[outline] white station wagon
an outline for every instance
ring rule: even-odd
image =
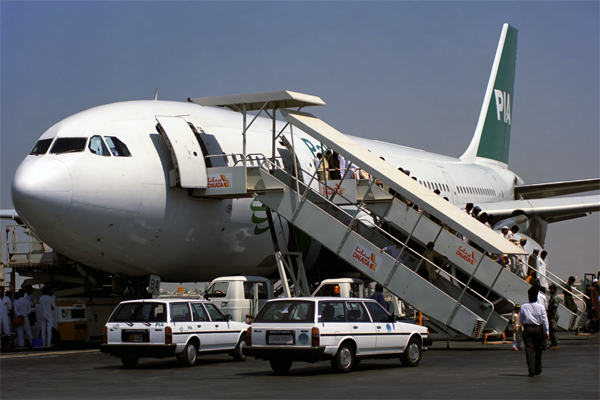
[[[244,361],[245,334],[248,324],[231,321],[212,303],[204,300],[192,300],[180,299],[161,299],[133,300],[121,302],[113,312],[104,328],[103,341],[99,350],[120,358],[125,368],[135,368],[140,357],[163,358],[175,356],[186,366],[194,366],[198,354],[228,352],[237,360]]]
[[[270,361],[271,368],[278,374],[286,374],[294,361],[304,361],[312,363],[323,360],[331,360],[331,364],[334,369],[341,372],[348,372],[363,358],[390,358],[399,357],[403,366],[414,367],[418,365],[421,359],[422,349],[432,343],[426,327],[398,321],[396,316],[390,314],[374,300],[353,298],[311,298],[290,298],[269,300],[256,317],[246,335],[247,344],[243,351],[246,356],[251,356]]]

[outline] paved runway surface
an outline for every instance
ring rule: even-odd
[[[524,351],[513,351],[510,344],[496,345],[483,345],[479,342],[450,342],[450,349],[446,349],[446,342],[436,342],[430,350],[424,353],[421,364],[416,368],[402,368],[398,360],[365,360],[349,374],[333,374],[328,361],[315,364],[295,363],[287,376],[274,376],[267,362],[251,359],[244,362],[237,362],[225,355],[199,357],[197,365],[191,368],[181,367],[175,359],[142,359],[137,369],[127,370],[122,367],[120,360],[94,350],[72,351],[42,351],[5,353],[0,356],[2,399],[174,399],[200,398],[255,399],[305,398],[316,399],[409,399],[414,398],[437,399],[599,399],[600,334],[584,337],[562,332],[559,350],[545,350],[543,357],[543,373],[533,378],[528,378]]]

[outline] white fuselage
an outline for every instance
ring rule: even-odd
[[[37,235],[57,251],[85,265],[109,272],[131,275],[157,274],[165,281],[207,281],[218,276],[243,274],[264,276],[273,272],[273,245],[267,229],[264,211],[251,199],[208,199],[190,197],[187,189],[169,186],[169,172],[173,167],[169,150],[156,128],[158,116],[180,116],[199,130],[214,136],[224,154],[239,154],[243,152],[241,115],[224,109],[203,107],[190,103],[155,101],[136,101],[100,106],[71,116],[53,126],[39,139],[66,138],[88,138],[84,151],[27,156],[16,171],[12,188],[13,202],[20,216]],[[454,204],[461,206],[468,202],[481,203],[512,199],[517,176],[505,169],[462,162],[458,159],[378,141],[352,137],[355,141],[394,166],[406,169],[427,187],[437,188]],[[272,120],[258,118],[247,133],[247,153],[272,154]],[[103,156],[90,151],[89,139],[95,135],[116,137],[126,145],[132,157]],[[313,169],[312,160],[319,149],[317,141],[295,128],[294,139],[300,163]],[[288,234],[287,224],[276,222],[277,232],[285,241]],[[278,144],[278,153],[286,151]]]

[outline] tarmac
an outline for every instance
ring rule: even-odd
[[[579,336],[563,331],[559,336],[560,348],[543,352],[543,374],[528,378],[524,351],[514,351],[511,344],[484,344],[480,341],[437,341],[423,355],[421,363],[417,368],[402,367],[398,359],[382,360],[364,360],[349,374],[333,373],[328,361],[314,364],[295,362],[287,376],[274,376],[268,362],[248,358],[245,362],[237,362],[227,355],[200,356],[195,367],[189,368],[181,366],[175,359],[142,359],[136,369],[124,369],[119,359],[100,352],[95,348],[60,350],[50,349],[1,353],[0,358],[1,385],[0,394],[2,399],[185,399],[189,398],[234,399],[413,399],[600,399],[600,334]]]

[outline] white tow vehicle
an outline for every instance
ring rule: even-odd
[[[186,366],[194,366],[198,354],[207,353],[229,352],[236,360],[245,361],[243,350],[245,343],[245,333],[248,325],[230,320],[212,303],[202,300],[168,299],[149,299],[147,300],[133,300],[120,303],[110,317],[104,329],[103,342],[100,347],[101,351],[120,358],[126,368],[134,368],[141,357],[160,358],[175,356]]]
[[[253,276],[226,276],[214,279],[207,288],[204,294],[204,298],[216,304],[224,314],[231,316],[232,321],[247,322],[255,316],[267,300],[274,297],[273,288],[269,280],[263,277]]]
[[[418,325],[397,321],[395,316],[391,315],[374,300],[353,298],[309,298],[295,298],[275,299],[268,301],[258,314],[246,335],[247,344],[243,354],[270,361],[271,368],[278,374],[286,374],[294,361],[316,362],[323,360],[331,360],[332,367],[341,372],[349,372],[358,361],[365,358],[390,358],[399,357],[402,365],[410,367],[417,366],[421,359],[422,349],[431,344],[427,328]]]

